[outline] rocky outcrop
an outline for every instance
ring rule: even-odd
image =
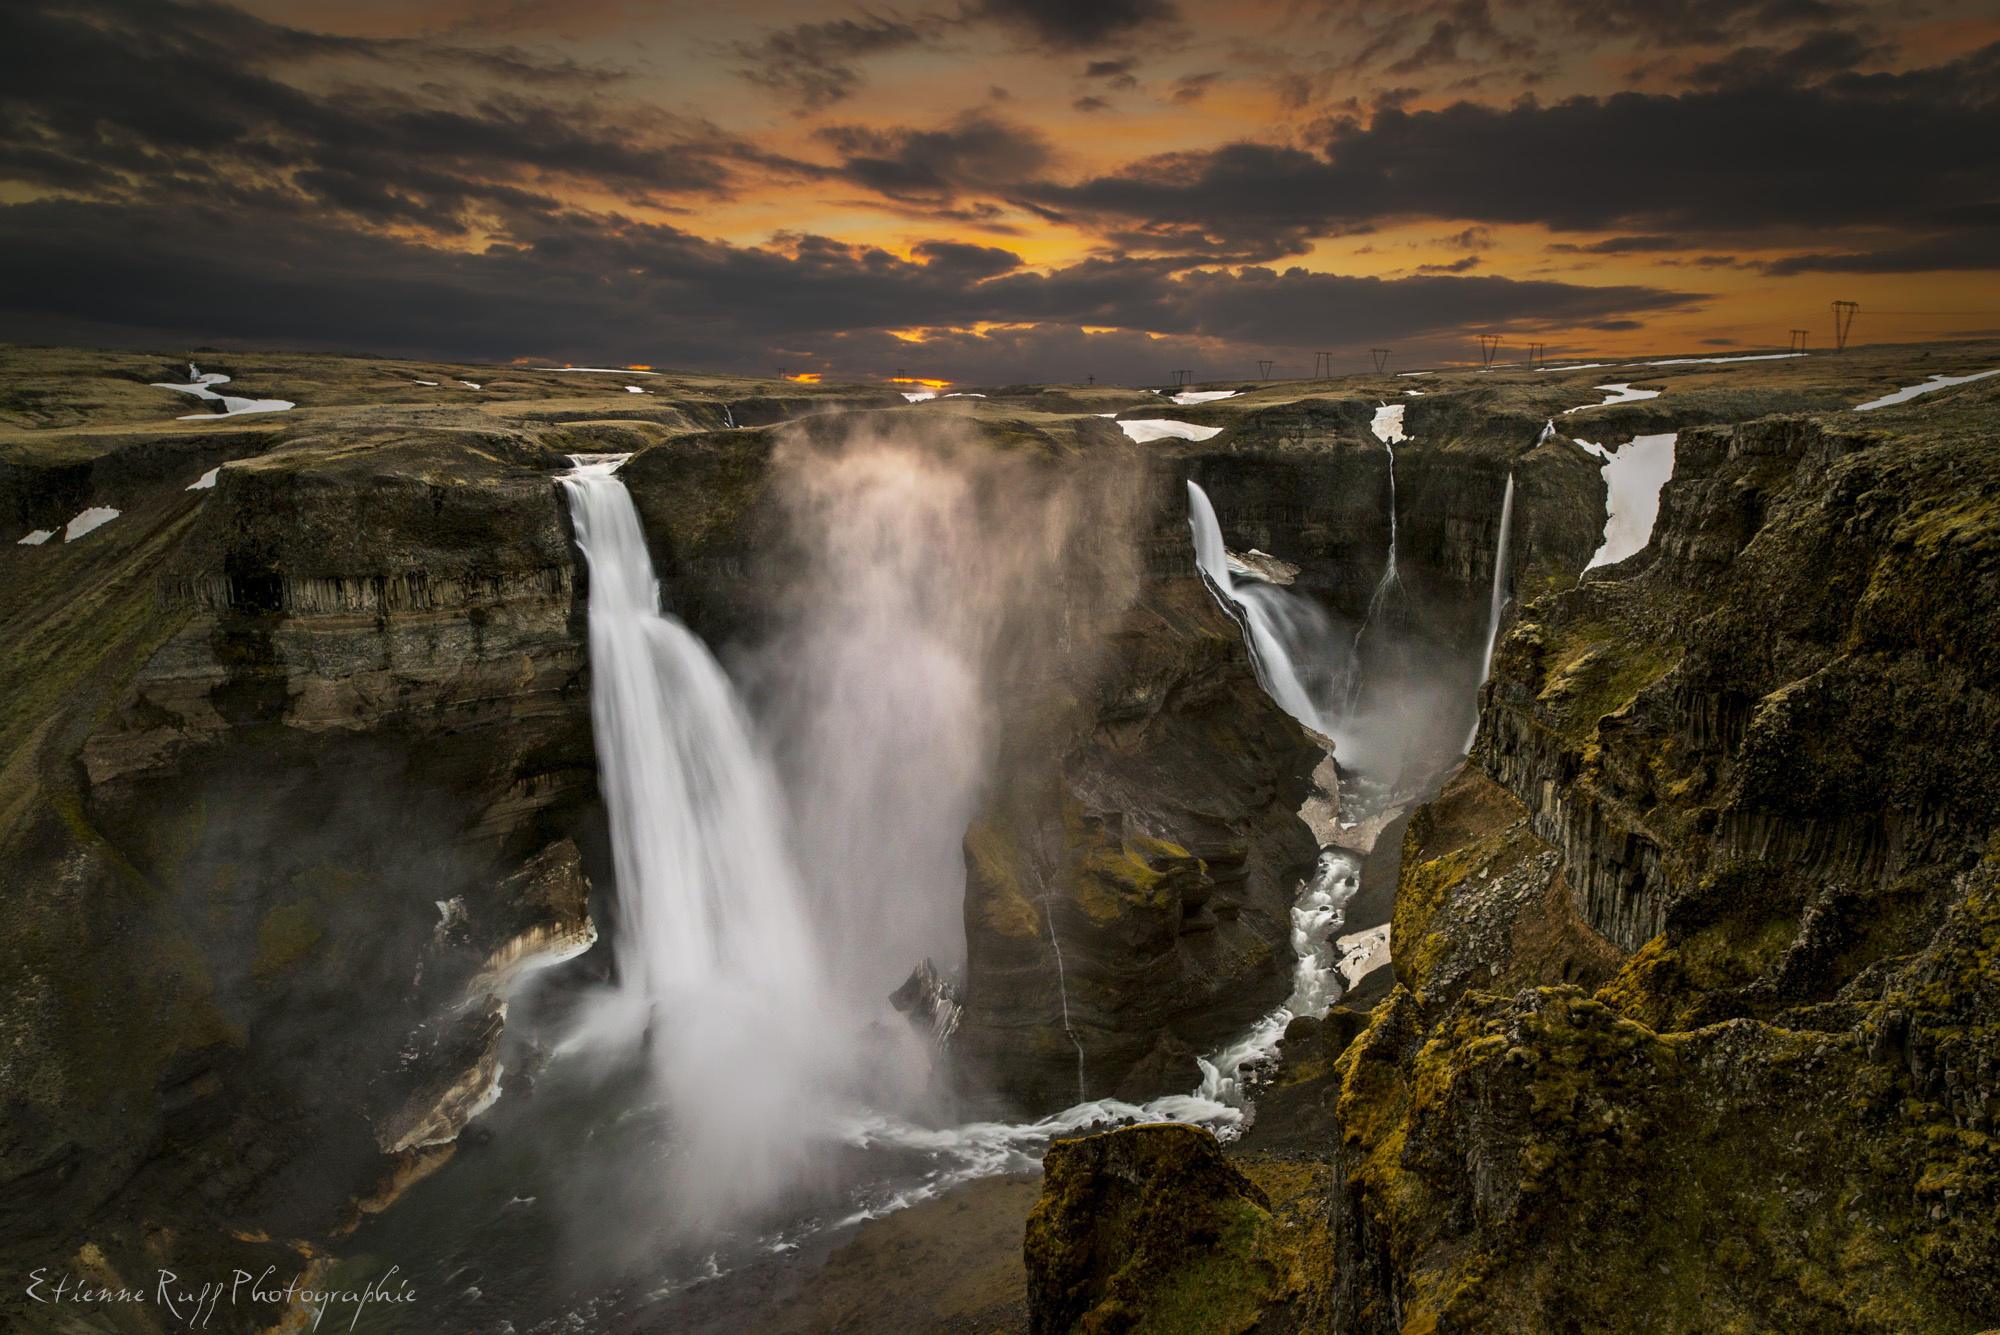
[[[1208,1131],[1180,1125],[1145,1125],[1052,1145],[1045,1158],[1043,1193],[1027,1220],[1025,1244],[1030,1335],[1168,1330],[1197,1335],[1237,1335],[1255,1325],[1264,1308],[1287,1289],[1293,1260],[1272,1215],[1271,1199],[1232,1166]]]
[[[1193,1055],[1282,998],[1289,985],[1289,906],[1318,849],[1297,814],[1322,750],[1259,689],[1236,630],[1197,580],[1155,581],[1111,635],[1113,654],[1092,697],[1070,712],[1055,743],[1030,748],[966,838],[968,967],[964,1015],[955,1045],[968,1077],[999,1092],[1014,1106],[1045,1110],[1108,1094],[1138,1099],[1191,1089],[1198,1081]]]

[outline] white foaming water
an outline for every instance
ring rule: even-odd
[[[1869,411],[1909,401],[1921,395],[1972,382],[2000,374],[2000,368],[1956,377],[1940,374],[1934,374],[1921,384],[1904,388],[1876,399],[1856,405],[1854,411]]]
[[[1658,517],[1660,492],[1674,470],[1677,432],[1636,437],[1614,453],[1594,444],[1588,447],[1606,461],[1601,471],[1607,486],[1607,514],[1601,545],[1586,564],[1585,570],[1620,561],[1646,548]]]
[[[588,619],[592,718],[617,880],[616,987],[588,1016],[578,1046],[644,1056],[671,1112],[679,1147],[670,1188],[676,1209],[691,1223],[713,1223],[770,1198],[791,1180],[811,1140],[799,1114],[824,1097],[830,1077],[829,1014],[820,960],[801,885],[786,843],[777,786],[735,690],[700,639],[660,610],[659,591],[635,508],[616,470],[624,457],[581,457],[561,481],[589,570]]]
[[[1116,1099],[1088,1100],[1030,1123],[977,1122],[935,1130],[874,1112],[853,1118],[845,1130],[850,1143],[859,1147],[881,1146],[931,1154],[936,1165],[919,1184],[857,1211],[839,1224],[856,1223],[931,1199],[967,1182],[999,1173],[1032,1170],[1052,1140],[1098,1125],[1131,1122],[1179,1122],[1205,1126],[1226,1141],[1246,1131],[1254,1114],[1250,1097],[1257,1073],[1276,1061],[1286,1027],[1299,1015],[1323,1016],[1344,993],[1342,968],[1349,966],[1336,939],[1348,903],[1359,889],[1360,861],[1342,849],[1324,849],[1313,876],[1304,882],[1291,914],[1295,960],[1292,991],[1285,1002],[1220,1049],[1196,1060],[1202,1077],[1195,1091],[1136,1104]]]

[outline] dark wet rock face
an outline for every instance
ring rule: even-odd
[[[1021,1107],[1046,1109],[1109,1094],[1141,1098],[1189,1090],[1199,1080],[1191,1056],[1281,999],[1290,986],[1289,905],[1318,849],[1297,814],[1321,751],[1259,689],[1234,628],[1199,583],[1157,581],[1120,622],[1097,695],[1070,713],[1061,740],[1015,760],[1008,783],[967,835],[966,925],[969,954],[965,1014],[956,1044],[967,1080]]]
[[[1274,1225],[1270,1198],[1228,1162],[1210,1132],[1182,1125],[1148,1125],[1054,1144],[1045,1158],[1043,1194],[1028,1218],[1025,1240],[1030,1335],[1166,1330],[1198,1335],[1235,1335],[1255,1322],[1261,1310],[1286,1288],[1292,1263]]]

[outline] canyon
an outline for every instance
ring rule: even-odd
[[[814,661],[793,591],[813,566],[811,490],[866,442],[965,473],[996,545],[1022,495],[1074,507],[1031,565],[1035,596],[978,630],[987,721],[933,968],[956,1010],[928,1097],[954,1119],[1025,1122],[1099,1099],[1137,1105],[1197,1088],[1204,1056],[1287,998],[1296,892],[1326,845],[1363,868],[1342,931],[1388,927],[1390,959],[1330,1014],[1292,1019],[1231,1144],[1196,1128],[1061,1140],[1029,1235],[1020,1329],[1139,1329],[1194,1276],[1228,1297],[1176,1329],[1608,1329],[1636,1308],[1660,1329],[1975,1330],[1998,1319],[1994,860],[2000,571],[1995,382],[1972,380],[1856,415],[1854,407],[1921,380],[1986,369],[1991,343],[1747,364],[1631,368],[1655,397],[1600,403],[1596,370],[1255,383],[1183,403],[1116,387],[989,386],[955,399],[741,378],[577,372],[297,355],[196,354],[201,370],[291,409],[185,421],[179,358],[55,349],[0,349],[0,684],[0,957],[6,961],[0,1239],[10,1270],[53,1265],[107,1284],[167,1269],[331,1272],[356,1237],[450,1174],[491,1108],[536,1098],[542,1012],[616,976],[613,844],[591,718],[590,575],[557,479],[579,455],[616,455],[665,605],[762,702],[773,661]],[[1239,621],[1195,564],[1188,484],[1210,497],[1227,549],[1351,634],[1354,695],[1422,679],[1384,728],[1435,715],[1442,740],[1393,775],[1359,769],[1277,704]],[[1606,449],[1671,433],[1674,459],[1648,543],[1606,565]],[[810,832],[831,869],[894,859],[827,821]],[[826,1272],[862,1263],[895,1215],[855,1229]],[[269,1329],[283,1305],[222,1307],[214,1328]],[[21,1329],[62,1328],[14,1288],[0,1308]],[[810,1320],[806,1277],[757,1321]],[[1140,441],[1118,423],[1166,417],[1204,431]],[[1191,1228],[1173,1193],[1206,1199],[1218,1223]],[[624,1307],[617,1329],[672,1328],[669,1317]],[[925,961],[897,956],[876,1001]],[[1375,423],[1400,399],[1394,454]],[[1115,1254],[1147,1257],[1140,1291]]]

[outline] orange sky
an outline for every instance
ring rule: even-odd
[[[198,251],[201,210],[305,219],[286,254],[244,254],[245,284],[318,284],[300,311],[341,306],[327,337],[394,339],[392,312],[364,317],[331,293],[343,265],[386,271],[382,302],[410,312],[408,348],[614,357],[815,367],[824,374],[886,374],[885,355],[951,378],[1102,362],[1108,375],[1141,376],[1158,340],[1217,377],[1334,348],[1349,362],[1380,340],[1421,361],[1470,356],[1478,332],[1579,353],[1783,345],[1795,326],[1825,342],[1832,298],[1860,301],[1859,339],[1933,338],[2000,327],[1993,154],[2000,21],[1980,2],[1776,7],[1739,0],[1438,0],[1434,3],[965,0],[932,8],[617,0],[252,0],[239,11],[159,8],[152,19],[84,4],[34,4],[40,50],[74,44],[82,60],[129,71],[133,108],[93,116],[56,91],[17,90],[27,166],[0,169],[0,216],[29,252],[82,256],[87,236],[136,235]],[[222,337],[314,334],[215,303],[63,301],[55,291],[16,296],[13,328],[207,329]],[[505,329],[508,290],[540,303]]]

